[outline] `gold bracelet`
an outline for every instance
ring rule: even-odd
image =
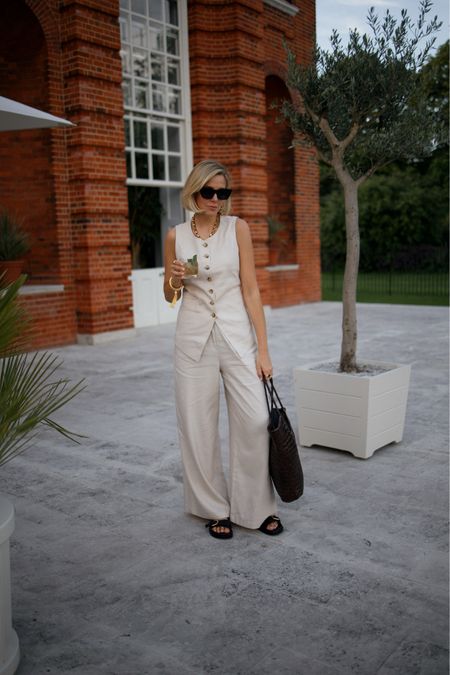
[[[180,294],[182,287],[183,289],[183,283],[181,286],[177,287],[173,286],[172,281],[172,277],[170,277],[168,282],[170,287],[174,292],[174,294],[172,300],[170,304],[171,308],[174,308],[178,299],[178,295]]]
[[[174,286],[172,282],[173,278],[174,277],[170,277],[168,281],[170,288],[175,291],[179,291],[183,288],[184,284],[182,282],[181,286]]]

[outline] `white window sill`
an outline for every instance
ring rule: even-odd
[[[34,285],[28,285],[22,286],[19,290],[19,295],[41,295],[53,293],[57,293],[64,292],[64,285],[55,284],[51,285],[39,284]]]
[[[273,7],[290,16],[294,16],[299,12],[299,8],[289,2],[285,0],[264,0],[264,4]]]
[[[282,264],[278,265],[269,266],[265,267],[265,269],[270,272],[287,271],[297,270],[300,268],[299,264]]]

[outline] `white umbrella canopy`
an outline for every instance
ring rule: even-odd
[[[75,125],[67,120],[50,114],[7,98],[0,96],[0,131],[7,131],[55,127],[71,127]]]

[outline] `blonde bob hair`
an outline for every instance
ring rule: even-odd
[[[196,213],[201,212],[196,201],[196,196],[202,188],[213,178],[218,175],[224,176],[227,188],[229,187],[231,180],[230,176],[225,166],[214,160],[203,160],[194,166],[187,179],[181,195],[182,203],[183,207],[187,210]],[[221,204],[220,211],[221,215],[229,215],[231,208],[231,196]]]

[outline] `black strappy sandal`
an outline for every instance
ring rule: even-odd
[[[279,517],[275,516],[276,515],[272,515],[267,517],[258,529],[265,534],[273,536],[280,534],[284,529]],[[267,526],[277,521],[277,527],[273,529],[268,529]]]
[[[229,519],[224,519],[220,520],[211,520],[204,526],[209,528],[209,534],[214,537],[220,539],[229,539],[233,537],[232,527],[231,523]],[[212,529],[215,527],[225,527],[229,529],[229,532],[217,532]]]

